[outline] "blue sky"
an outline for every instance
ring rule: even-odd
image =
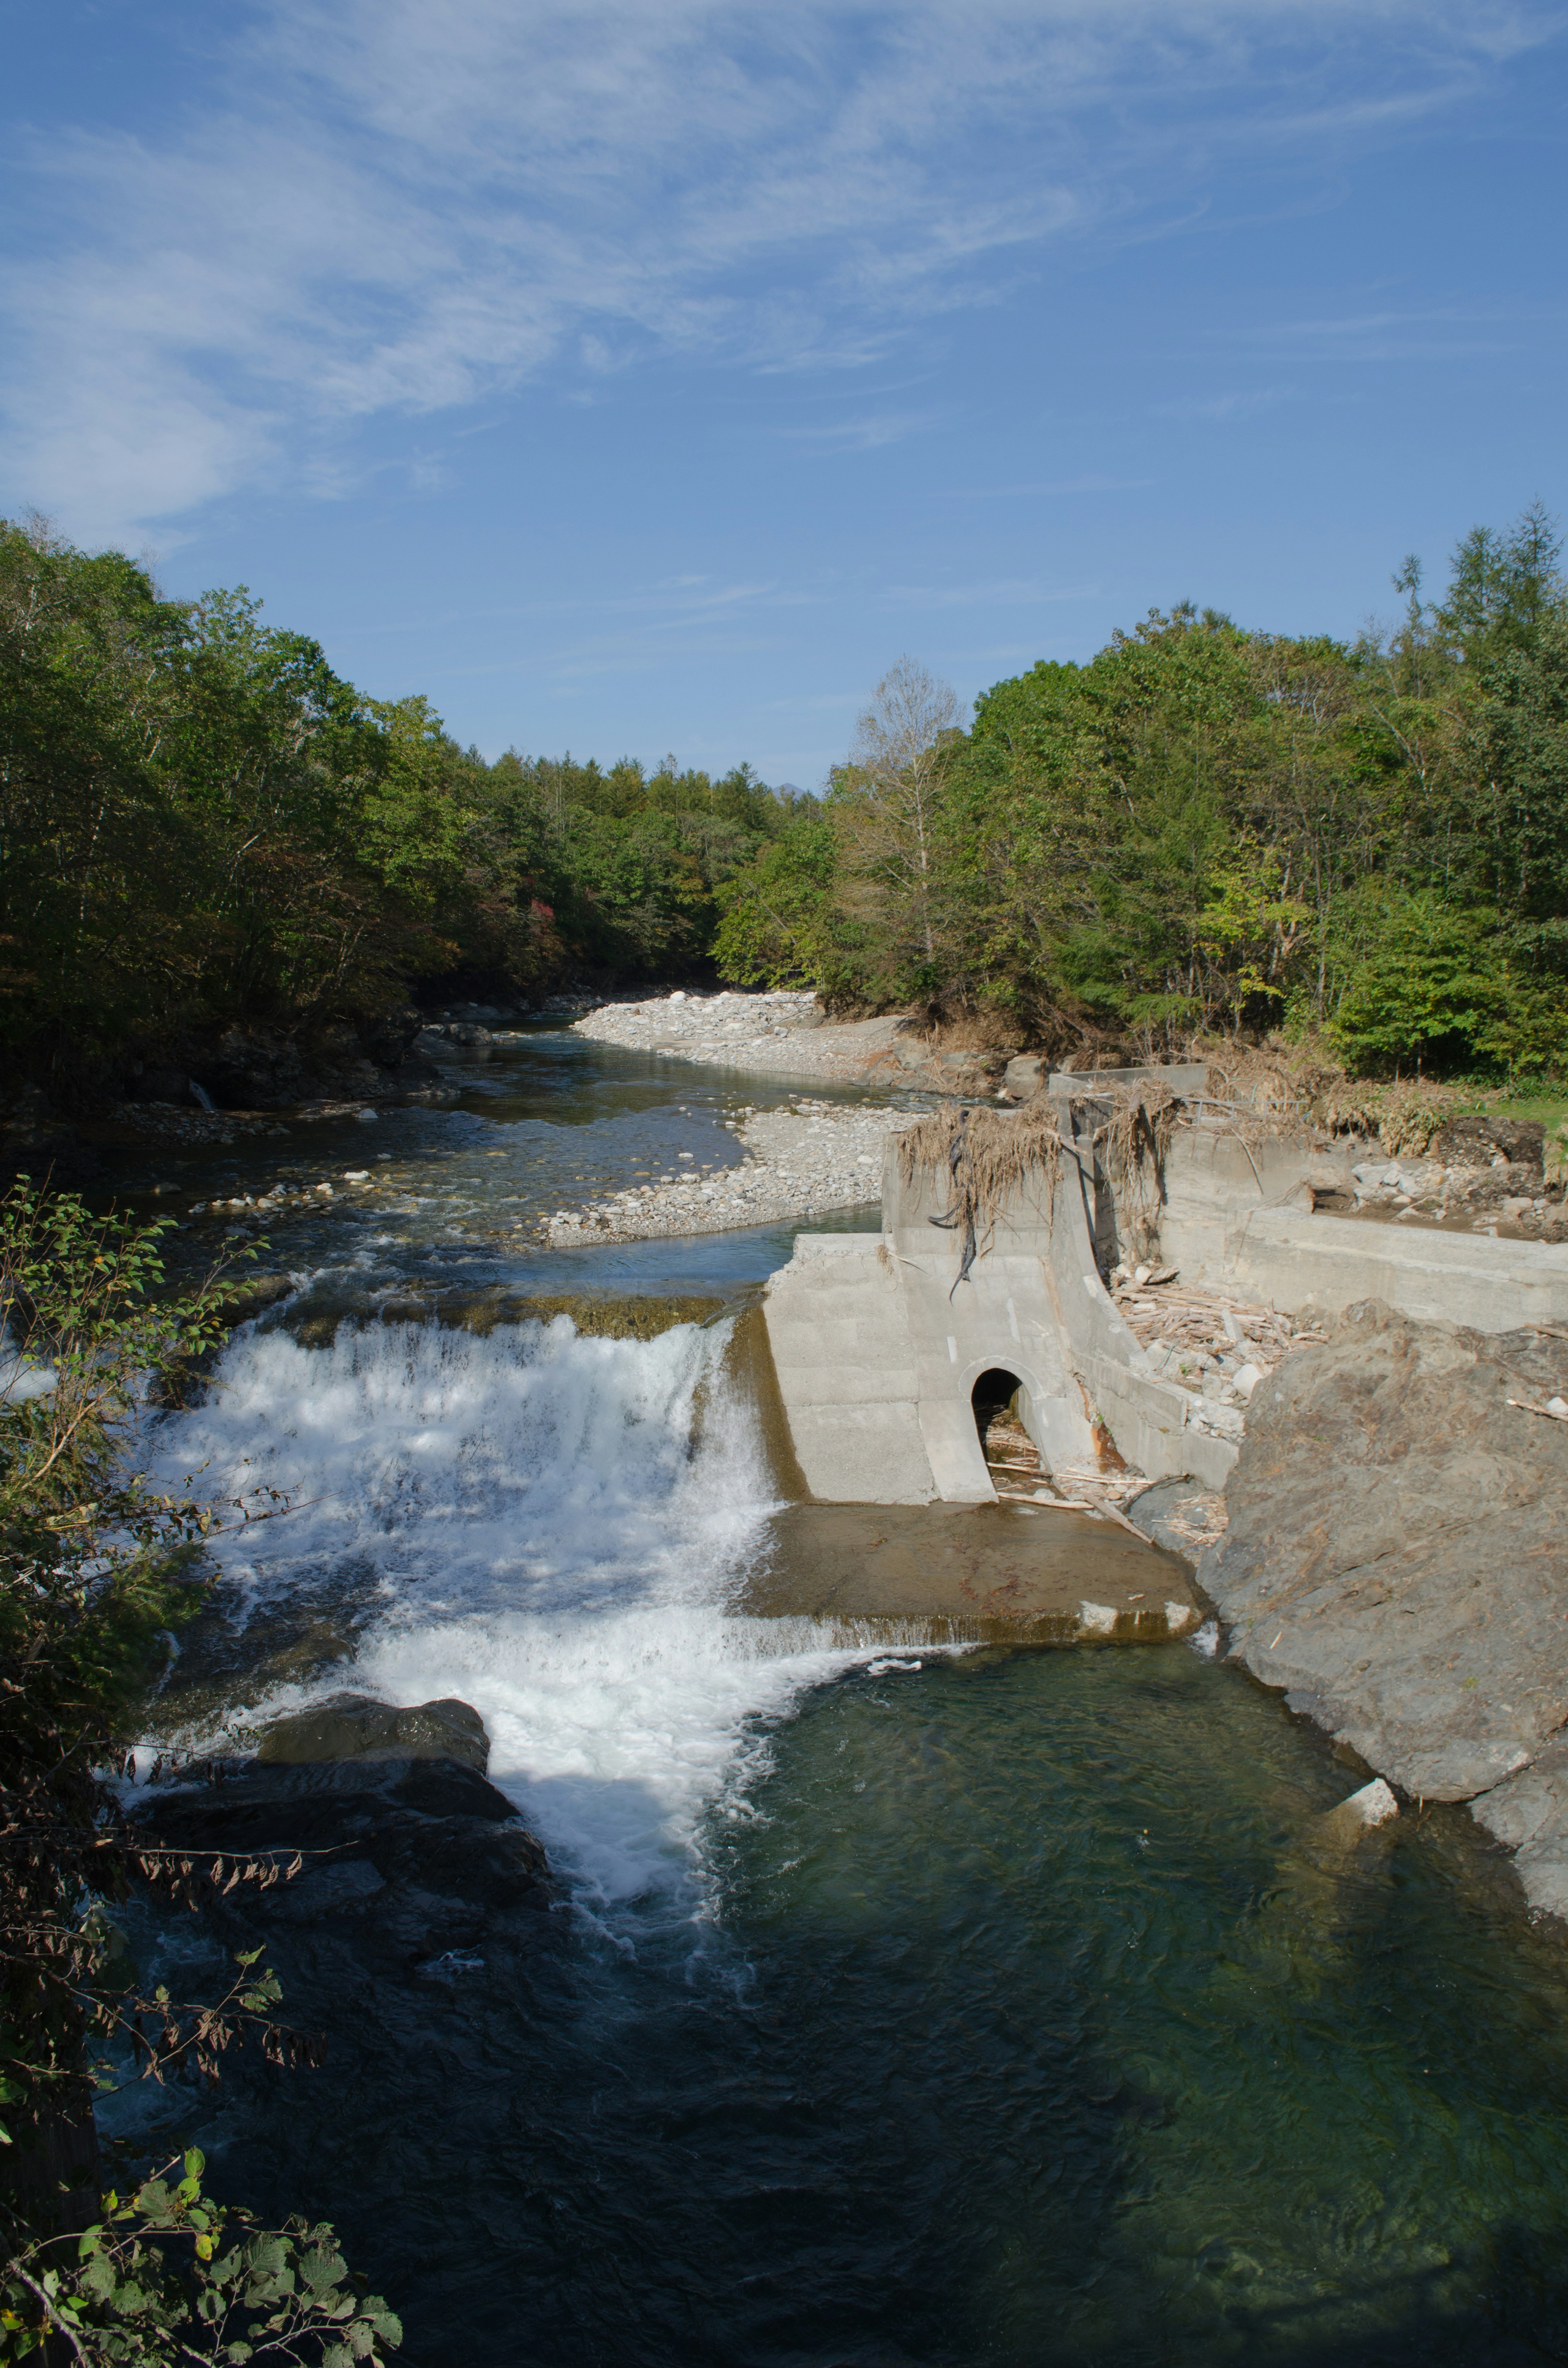
[[[1396,606],[1388,575],[1415,549],[1437,582],[1458,535],[1540,496],[1563,511],[1565,8],[1396,1],[910,6],[498,0],[13,0],[6,18],[0,507],[40,507],[76,540],[149,552],[171,593],[243,581],[373,696],[426,691],[463,741],[612,758],[626,751],[818,786],[880,673],[908,650],[970,697],[1040,655],[1084,657],[1153,605],[1189,597],[1265,627],[1347,633]]]

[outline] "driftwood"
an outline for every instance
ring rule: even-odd
[[[1028,1180],[1044,1183],[1048,1208],[1052,1208],[1060,1166],[1061,1138],[1055,1111],[1038,1117],[1025,1111],[1017,1115],[965,1107],[955,1115],[938,1111],[923,1118],[898,1137],[900,1167],[905,1184],[913,1188],[926,1177],[946,1177],[951,1201],[945,1212],[927,1221],[943,1230],[962,1231],[960,1268],[949,1296],[968,1276],[982,1246],[1008,1199]]]

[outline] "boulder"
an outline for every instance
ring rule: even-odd
[[[1568,1427],[1508,1403],[1542,1404],[1568,1383],[1568,1342],[1537,1330],[1489,1335],[1408,1320],[1370,1301],[1346,1309],[1323,1346],[1293,1354],[1254,1390],[1239,1460],[1226,1487],[1228,1531],[1199,1564],[1199,1578],[1230,1632],[1231,1654],[1408,1793],[1450,1802],[1487,1793],[1529,1764],[1568,1717]]]
[[[1552,1740],[1527,1767],[1471,1804],[1472,1816],[1486,1830],[1515,1853],[1515,1864],[1532,1906],[1568,1920],[1568,1739]]]
[[[401,1760],[445,1759],[467,1765],[483,1774],[488,1765],[489,1740],[479,1713],[457,1698],[444,1698],[411,1708],[400,1708],[365,1695],[343,1691],[305,1711],[277,1721],[266,1729],[256,1758],[259,1766]]]
[[[517,1936],[519,1915],[530,1918],[552,1899],[544,1851],[505,1795],[486,1780],[489,1740],[477,1711],[452,1698],[403,1708],[345,1691],[269,1725],[252,1762],[216,1761],[180,1770],[176,1781],[153,1787],[139,1813],[153,1840],[187,1851],[305,1862],[299,1875],[259,1892],[246,1885],[213,1903],[208,1912],[222,1923],[328,1930],[335,1945],[348,1939],[355,1953],[415,1963]]]

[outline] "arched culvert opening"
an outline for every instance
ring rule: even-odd
[[[992,1368],[982,1373],[971,1388],[971,1404],[982,1450],[997,1492],[1028,1492],[1045,1477],[1039,1452],[1024,1426],[1023,1386],[1017,1376],[1003,1368]]]

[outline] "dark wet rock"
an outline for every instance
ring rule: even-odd
[[[142,1813],[152,1838],[176,1850],[305,1861],[301,1873],[258,1894],[244,1888],[208,1909],[217,1921],[289,1930],[323,1927],[357,1952],[407,1960],[517,1937],[518,1922],[551,1903],[547,1860],[507,1798],[485,1778],[489,1742],[480,1714],[455,1698],[402,1708],[346,1691],[267,1727],[255,1760],[183,1770],[178,1783],[156,1788]]]
[[[292,1295],[299,1287],[292,1277],[274,1272],[244,1276],[237,1280],[216,1304],[216,1314],[225,1326],[236,1326]]]
[[[467,1765],[483,1775],[488,1764],[489,1742],[481,1716],[471,1706],[455,1698],[445,1698],[407,1709],[388,1704],[373,1697],[344,1692],[268,1725],[257,1751],[257,1766],[290,1766],[361,1761],[447,1759]]]
[[[1568,1340],[1535,1330],[1493,1335],[1409,1320],[1371,1301],[1345,1310],[1324,1345],[1287,1359],[1253,1395],[1239,1463],[1225,1489],[1229,1529],[1199,1564],[1199,1579],[1232,1632],[1232,1653],[1375,1769],[1412,1794],[1456,1802],[1491,1792],[1537,1759],[1568,1716],[1568,1425],[1508,1404],[1541,1405],[1568,1385]]]

